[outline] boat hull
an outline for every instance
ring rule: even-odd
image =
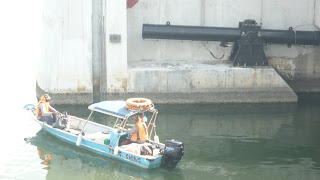
[[[141,168],[148,169],[156,168],[161,166],[161,162],[162,156],[157,157],[148,159],[149,158],[144,158],[138,155],[133,154],[119,149],[118,154],[114,155],[114,147],[108,145],[104,145],[96,143],[90,140],[85,139],[83,138],[81,142],[80,146],[76,146],[77,136],[71,134],[59,129],[53,128],[37,120],[35,120],[39,122],[44,130],[53,136],[62,141],[80,148],[97,154],[118,160],[129,164],[137,166]]]

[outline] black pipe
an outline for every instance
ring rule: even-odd
[[[285,44],[292,44],[307,45],[311,45],[318,46],[320,43],[320,31],[296,31],[289,29],[291,30],[261,30],[261,35],[265,42],[266,43]]]
[[[166,25],[143,24],[142,35],[142,39],[167,39],[184,40],[188,40],[211,41],[218,41],[235,42],[240,39],[241,28],[234,28],[214,27],[210,27],[188,26]]]
[[[191,26],[165,25],[143,24],[142,33],[142,39],[167,39],[184,40],[207,41],[216,41],[233,42],[237,42],[241,37],[242,28],[212,27]],[[296,31],[292,29],[286,30],[261,30],[261,36],[265,43],[286,44],[312,45],[316,46],[320,45],[320,31]]]

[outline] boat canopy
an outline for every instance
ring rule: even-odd
[[[123,118],[127,118],[127,117],[137,113],[138,112],[130,111],[125,107],[126,103],[125,101],[101,101],[103,102],[95,103],[93,104],[88,107],[90,110],[113,116]]]

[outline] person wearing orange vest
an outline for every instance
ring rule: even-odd
[[[146,139],[149,140],[148,132],[148,128],[146,123],[147,121],[147,117],[145,116],[144,115],[141,119],[141,123],[144,128],[145,131]]]
[[[123,145],[131,143],[144,143],[147,139],[147,131],[144,126],[143,126],[141,122],[141,118],[138,116],[136,116],[135,119],[135,123],[132,128],[133,129],[127,130],[123,130],[129,134],[131,134],[131,136],[130,140],[122,143],[120,144]]]
[[[57,110],[50,106],[49,102],[51,99],[49,95],[47,94],[43,94],[45,95],[42,95],[40,100],[36,108],[36,111],[35,115],[40,121],[45,122],[49,125],[51,125],[55,122],[57,118],[56,117],[57,114],[61,114]]]

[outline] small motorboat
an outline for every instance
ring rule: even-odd
[[[37,132],[35,136],[29,138],[25,138],[25,141],[36,147],[38,152],[39,153],[34,156],[38,156],[44,166],[43,169],[48,169],[49,165],[51,170],[61,166],[62,163],[71,164],[76,163],[74,162],[81,163],[76,166],[72,167],[71,171],[78,170],[82,172],[80,173],[87,176],[85,177],[93,177],[90,179],[96,179],[89,174],[93,172],[91,170],[99,166],[108,171],[114,171],[114,174],[110,174],[98,175],[100,179],[111,179],[109,178],[116,175],[119,173],[124,173],[128,175],[136,178],[149,179],[158,179],[163,176],[163,171],[160,169],[149,171],[148,169],[136,168],[136,167],[126,163],[118,162],[115,160],[103,158],[92,153],[86,153],[86,151],[77,151],[77,146],[70,147],[64,143],[58,143],[59,140],[52,136],[47,134],[43,129]],[[64,177],[59,179],[68,179],[66,174],[62,176]],[[85,166],[86,170],[84,172],[83,169]],[[77,161],[80,159],[82,161]],[[179,172],[179,170],[174,170],[177,171]],[[69,170],[65,170],[69,172]],[[56,175],[53,176],[56,177]]]
[[[168,140],[164,143],[159,143],[159,137],[156,135],[155,124],[158,112],[150,100],[143,98],[132,98],[125,101],[104,101],[92,104],[88,107],[91,112],[88,119],[84,119],[65,114],[58,115],[58,119],[62,120],[65,124],[62,129],[38,120],[35,116],[35,110],[36,106],[29,104],[25,106],[25,109],[30,111],[33,119],[40,124],[43,129],[47,132],[60,140],[103,156],[109,157],[146,169],[156,168],[162,166],[173,168],[178,164],[184,154],[184,148],[183,143],[175,140]],[[124,131],[128,125],[128,120],[136,115],[141,115],[143,118],[148,111],[151,117],[147,124],[148,139],[143,143],[132,143],[124,145],[120,144],[130,138],[130,135]],[[94,112],[105,114],[109,116],[113,116],[115,120],[114,126],[111,127],[88,120]]]

